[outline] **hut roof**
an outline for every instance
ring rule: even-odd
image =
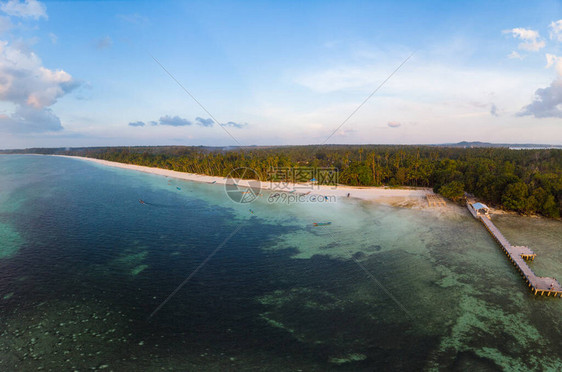
[[[472,205],[475,210],[479,210],[483,209],[485,210],[489,210],[489,208],[484,204],[478,202],[473,204]]]

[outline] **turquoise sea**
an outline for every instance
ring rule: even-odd
[[[103,166],[81,160],[56,157],[0,155],[0,371],[74,370],[153,371],[214,371],[237,370],[249,371],[496,370],[562,370],[562,299],[534,297],[511,264],[480,223],[463,208],[452,206],[445,210],[401,208],[348,199],[330,203],[269,204],[265,196],[250,205],[231,202],[221,185],[201,184]],[[509,215],[492,218],[511,243],[530,246],[539,256],[530,266],[540,275],[562,278],[562,222]],[[151,312],[237,228],[237,233],[150,319]],[[330,226],[312,227],[318,221],[332,221]]]

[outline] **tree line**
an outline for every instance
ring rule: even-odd
[[[454,201],[461,201],[465,193],[469,193],[489,204],[526,214],[536,213],[550,217],[559,218],[562,213],[562,149],[512,150],[508,148],[464,148],[431,146],[363,145],[331,145],[315,146],[302,146],[225,148],[172,146],[59,149],[29,149],[28,152],[87,156],[107,160],[168,169],[177,171],[225,177],[233,168],[246,167],[256,170],[262,181],[270,177],[272,168],[283,168],[300,167],[337,169],[338,183],[353,186],[403,186],[432,187],[434,191]]]

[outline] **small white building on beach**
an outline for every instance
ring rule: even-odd
[[[474,217],[478,219],[479,216],[484,216],[489,218],[489,207],[482,203],[478,202],[474,203],[468,203],[468,208]]]

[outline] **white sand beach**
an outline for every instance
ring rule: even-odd
[[[306,194],[310,193],[325,196],[334,196],[338,198],[345,198],[349,197],[354,198],[398,206],[423,208],[427,206],[426,196],[433,193],[432,188],[399,188],[377,187],[356,187],[339,185],[337,186],[327,186],[312,184],[292,184],[294,183],[283,184],[282,189],[273,183],[266,181],[261,183],[260,188],[266,190],[299,194]],[[227,179],[223,177],[210,176],[198,174],[180,172],[158,168],[109,161],[91,158],[74,156],[56,155],[64,157],[89,161],[107,166],[133,170],[168,177],[190,181],[205,183],[226,184]]]

